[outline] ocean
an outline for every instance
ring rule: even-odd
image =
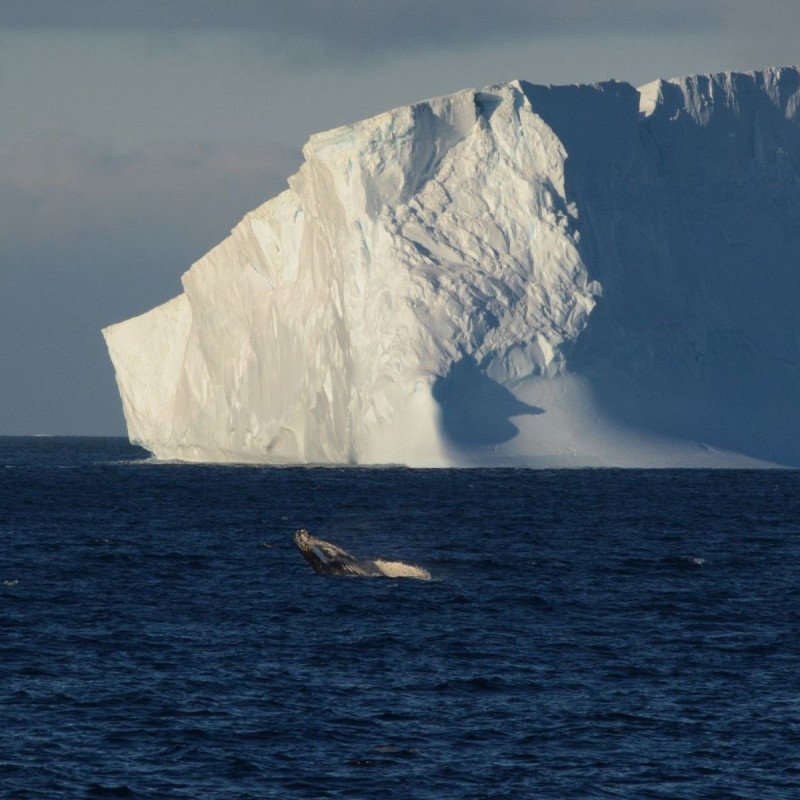
[[[436,470],[188,465],[157,463],[120,438],[0,438],[0,798],[237,798],[560,798],[710,798],[797,798],[800,794],[800,473],[792,471],[610,470]],[[430,571],[431,581],[315,575],[291,539],[300,527],[359,556],[406,561]]]

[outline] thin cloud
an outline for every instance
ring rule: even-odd
[[[176,244],[181,241],[194,242],[196,247],[211,247],[245,213],[286,187],[286,178],[300,162],[300,151],[276,145],[244,146],[203,143],[160,144],[126,151],[79,137],[50,136],[0,148],[0,254],[27,261],[32,250],[86,256],[102,241],[110,253],[134,249],[142,252],[155,237]],[[150,259],[165,255],[157,251],[147,254]],[[188,261],[173,268],[188,268]],[[96,265],[111,268],[105,260]]]
[[[398,50],[450,47],[507,39],[535,38],[551,34],[617,31],[667,33],[720,29],[726,24],[731,4],[718,0],[672,0],[649,5],[638,0],[610,0],[601,4],[593,0],[497,0],[491,4],[483,0],[399,0],[392,2],[369,0],[239,0],[235,3],[221,3],[217,0],[83,0],[77,3],[66,3],[61,0],[5,0],[0,8],[0,26],[9,29],[81,29],[162,32],[203,31],[239,31],[282,37],[315,45],[325,54],[337,57],[354,57]]]

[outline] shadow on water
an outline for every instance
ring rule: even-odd
[[[452,365],[447,375],[437,379],[432,388],[433,396],[441,407],[443,431],[454,444],[466,446],[495,445],[512,439],[518,432],[518,428],[510,421],[511,417],[523,415],[536,415],[544,413],[544,409],[529,405],[519,400],[508,390],[485,375],[472,357],[466,357]]]

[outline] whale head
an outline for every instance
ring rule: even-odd
[[[302,550],[308,549],[310,545],[311,534],[305,529],[298,529],[294,535],[295,544]]]

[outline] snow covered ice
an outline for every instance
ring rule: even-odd
[[[619,81],[579,86],[541,86],[519,81],[423,102],[311,137],[303,151],[306,160],[285,191],[246,216],[230,236],[185,272],[182,295],[136,318],[105,328],[131,440],[163,459],[279,463],[401,463],[417,466],[478,465],[581,466],[715,466],[800,465],[800,332],[797,300],[800,287],[800,73],[796,67],[659,81],[639,89]]]

